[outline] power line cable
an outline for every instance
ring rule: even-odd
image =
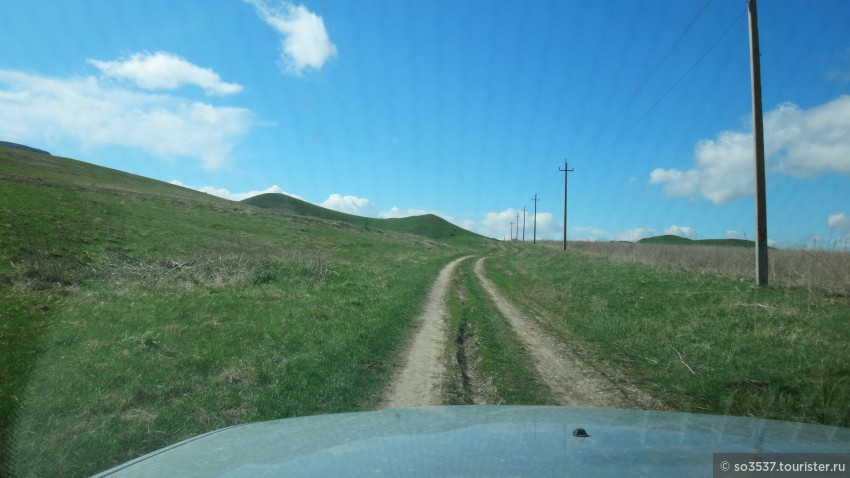
[[[587,143],[582,146],[578,151],[582,151],[592,144],[610,125],[637,96],[678,46],[713,0],[708,0],[693,17],[660,59],[627,99],[606,121]],[[667,97],[696,67],[704,59],[741,19],[748,10],[744,10],[721,34],[673,84],[667,91],[652,104],[642,115],[600,151],[586,160],[590,161],[600,156],[620,140],[632,129],[655,109],[661,101]],[[549,191],[558,176],[552,175],[545,188],[538,189],[538,191]]]
[[[673,52],[681,43],[698,20],[713,0],[707,0],[685,27],[682,31],[661,57],[623,103],[612,113],[594,133],[589,140],[582,145],[572,156],[576,158],[579,154],[583,152],[599,138],[625,110],[640,93],[663,65]]]
[[[733,28],[743,17],[747,10],[743,10],[741,13],[724,31],[698,58],[683,75],[680,76],[666,92],[662,95],[639,117],[622,132],[602,149],[598,152],[586,160],[588,162],[593,160],[601,155],[617,143],[632,129],[645,118],[660,104],[662,100],[666,98],[696,67]]]

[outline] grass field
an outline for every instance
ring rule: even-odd
[[[264,204],[235,203],[184,188],[72,160],[0,147],[0,472],[26,476],[86,476],[184,438],[235,423],[376,407],[431,282],[450,259],[466,255],[489,256],[487,270],[494,282],[522,306],[550,318],[548,332],[582,346],[603,365],[614,366],[676,410],[755,416],[850,426],[850,254],[771,250],[771,288],[752,287],[752,250],[740,247],[575,243],[565,252],[557,245],[512,244],[498,249],[495,242],[464,232],[434,216],[388,221],[348,217],[279,197],[264,197]],[[458,268],[448,305],[451,312],[447,403],[549,403],[549,392],[535,377],[530,359],[478,285],[469,259]]]
[[[439,240],[311,217],[282,215],[158,182],[61,158],[3,149],[0,153],[0,237],[0,309],[4,318],[0,325],[0,381],[3,385],[0,401],[4,462],[17,476],[85,476],[192,435],[232,424],[293,416],[374,408],[392,371],[389,365],[406,338],[430,282],[447,261],[470,251],[470,240]],[[486,250],[489,242],[479,237],[477,248]]]
[[[572,249],[566,251],[546,246],[514,246],[514,253],[494,257],[489,262],[492,279],[522,305],[556,321],[551,333],[583,343],[600,361],[619,368],[675,410],[762,417],[850,427],[850,305],[847,298],[821,291],[818,287],[753,287],[750,282],[708,273],[699,273],[606,258]],[[602,247],[588,244],[586,250]]]

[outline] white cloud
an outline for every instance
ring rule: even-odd
[[[303,5],[295,5],[286,1],[244,0],[255,8],[261,19],[271,26],[282,36],[281,43],[281,66],[286,72],[298,75],[306,68],[321,69],[326,62],[337,54],[337,48],[330,40],[322,18],[306,9]]]
[[[234,201],[239,201],[262,194],[271,193],[277,193],[286,195],[303,200],[302,197],[285,191],[275,184],[264,190],[253,190],[245,192],[230,192],[228,189],[211,186],[195,187],[187,185],[177,180],[173,180],[169,183],[179,186],[184,187],[202,192]]]
[[[784,103],[764,115],[766,167],[767,171],[803,178],[831,172],[850,174],[850,96],[842,96],[826,104],[806,110],[790,103]],[[694,198],[701,196],[716,204],[723,204],[754,193],[753,141],[751,132],[723,131],[713,140],[708,139],[699,141],[695,148],[694,166],[687,171],[657,168],[650,173],[650,184],[663,185],[663,191],[668,195]]]
[[[516,221],[516,216],[517,212],[513,208],[509,208],[500,212],[491,212],[486,214],[482,222],[485,226],[499,230],[503,229],[507,231],[511,223]]]
[[[536,226],[538,239],[542,238],[549,239],[562,238],[563,234],[563,225],[558,222],[553,214],[546,212],[538,212]],[[532,232],[534,218],[531,214],[527,222],[527,238],[530,231]]]
[[[850,218],[843,212],[839,212],[841,213],[830,214],[827,221],[829,228],[840,233],[850,233]]]
[[[515,237],[516,233],[517,211],[512,208],[509,208],[500,212],[493,212],[487,213],[482,221],[486,235],[496,238],[510,238]]]
[[[626,230],[616,232],[612,232],[591,226],[578,226],[571,229],[569,236],[570,240],[583,241],[621,241],[636,242],[644,238],[657,235],[658,231],[652,228],[648,228],[638,227]],[[678,226],[672,226],[664,232],[671,233],[666,231],[677,231],[682,233],[682,229],[693,231],[690,227],[681,228]],[[560,231],[555,239],[563,238]]]
[[[0,136],[13,141],[30,141],[42,144],[50,144],[69,139],[78,141],[88,148],[113,145],[137,148],[159,157],[189,157],[199,159],[208,170],[221,167],[236,143],[250,128],[254,121],[253,114],[247,109],[231,107],[218,107],[169,95],[135,91],[106,84],[100,79],[92,77],[55,78],[0,69]]]
[[[517,214],[519,214],[519,222],[518,229],[520,238],[522,238],[522,212],[509,208],[502,211],[486,213],[483,219],[472,230],[480,234],[494,238],[500,239],[509,237],[512,229],[515,235],[517,232],[517,224],[510,225],[517,222]],[[554,239],[561,237],[562,226],[551,213],[545,212],[537,212],[537,240]],[[532,240],[534,225],[534,214],[527,214],[525,221],[525,237],[526,241]]]
[[[612,232],[591,226],[582,225],[569,228],[568,235],[569,241],[626,241],[635,242],[643,238],[653,236],[659,233],[653,228],[635,228],[618,232]],[[499,239],[507,238],[511,230],[511,223],[516,221],[517,211],[511,207],[502,211],[487,213],[482,221],[474,226],[466,228],[483,235]],[[555,240],[559,241],[563,239],[563,226],[552,213],[545,212],[538,212],[537,227],[537,240]],[[529,215],[526,220],[526,230],[525,239],[529,242],[532,238],[533,216]],[[520,237],[522,237],[522,215],[520,210]],[[686,227],[682,229],[693,231],[693,228]]]
[[[686,237],[690,238],[694,236],[695,232],[694,228],[687,226],[672,225],[664,230],[664,234],[671,235],[676,235],[682,237]]]
[[[734,239],[738,237],[738,231],[729,229],[731,230],[726,230],[725,233],[726,238],[730,239]]]
[[[650,228],[641,228],[639,227],[624,231],[619,232],[614,235],[614,240],[619,241],[637,242],[641,239],[657,235],[657,230]]]
[[[752,192],[753,188],[752,169],[752,141],[751,136],[735,132],[722,132],[715,141],[705,139],[697,144],[695,153],[696,163],[694,168],[688,171],[656,169],[650,173],[650,183],[655,184],[664,184],[664,191],[667,195],[692,197],[702,195],[715,204],[726,203]]]
[[[578,226],[572,229],[575,231],[582,233],[587,234],[593,237],[601,237],[610,235],[610,233],[604,230],[600,229],[590,226]]]
[[[449,221],[466,230],[478,233],[480,234],[479,230],[477,223],[473,220],[465,219],[467,220],[461,220],[456,222],[454,221]]]
[[[209,95],[228,95],[238,93],[244,88],[239,84],[223,82],[218,74],[210,69],[199,67],[176,55],[164,52],[151,53],[135,53],[130,58],[116,61],[100,61],[91,59],[87,61],[98,68],[105,77],[129,80],[144,89],[153,90],[161,89],[170,90],[176,89],[184,85],[195,85],[201,87]]]
[[[329,196],[320,206],[337,211],[367,217],[378,217],[378,210],[368,199],[350,195],[345,196],[334,193]]]
[[[399,218],[429,214],[434,214],[446,218],[443,215],[429,211],[421,209],[410,209],[402,210],[395,206],[388,211],[378,213],[378,217],[383,218]]]
[[[589,241],[593,242],[598,241],[609,241],[613,236],[613,234],[605,230],[604,230],[590,226],[578,226],[573,228],[570,237],[578,241]]]

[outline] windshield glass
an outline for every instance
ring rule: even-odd
[[[377,1],[283,0],[181,1],[0,0],[0,208],[0,472],[20,476],[87,476],[187,438],[231,425],[293,417],[409,406],[467,404],[554,405],[672,411],[741,416],[850,427],[850,5],[844,0],[762,0],[756,13],[761,54],[751,55],[752,17],[747,1]],[[757,93],[762,111],[766,214],[758,215],[753,98]],[[760,59],[761,81],[752,81],[753,58]]]

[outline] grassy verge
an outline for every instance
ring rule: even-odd
[[[450,343],[447,349],[449,368],[446,404],[552,404],[551,392],[537,377],[530,358],[518,341],[510,326],[494,307],[474,275],[473,268],[476,258],[471,258],[457,268],[448,302],[450,317]]]
[[[729,278],[681,272],[662,271],[642,264],[617,262],[571,250],[566,252],[546,247],[515,248],[516,253],[494,257],[488,261],[488,271],[494,281],[516,301],[555,319],[561,334],[577,337],[601,358],[620,368],[675,410],[750,416],[844,426],[850,426],[850,309],[845,299],[813,294],[806,290],[779,288],[756,288]]]
[[[12,476],[11,465],[12,425],[15,421],[17,408],[23,399],[24,392],[35,367],[36,362],[50,328],[49,316],[50,310],[60,299],[58,294],[14,292],[8,284],[0,285],[0,352],[0,419],[0,476]]]
[[[315,218],[281,215],[157,182],[54,157],[0,150],[0,229],[9,233],[0,234],[0,379],[0,435],[3,454],[0,469],[21,476],[86,476],[187,437],[237,423],[312,414],[368,409],[374,406],[392,372],[392,365],[437,271],[451,259],[471,252],[469,247],[416,235],[382,231]]]

